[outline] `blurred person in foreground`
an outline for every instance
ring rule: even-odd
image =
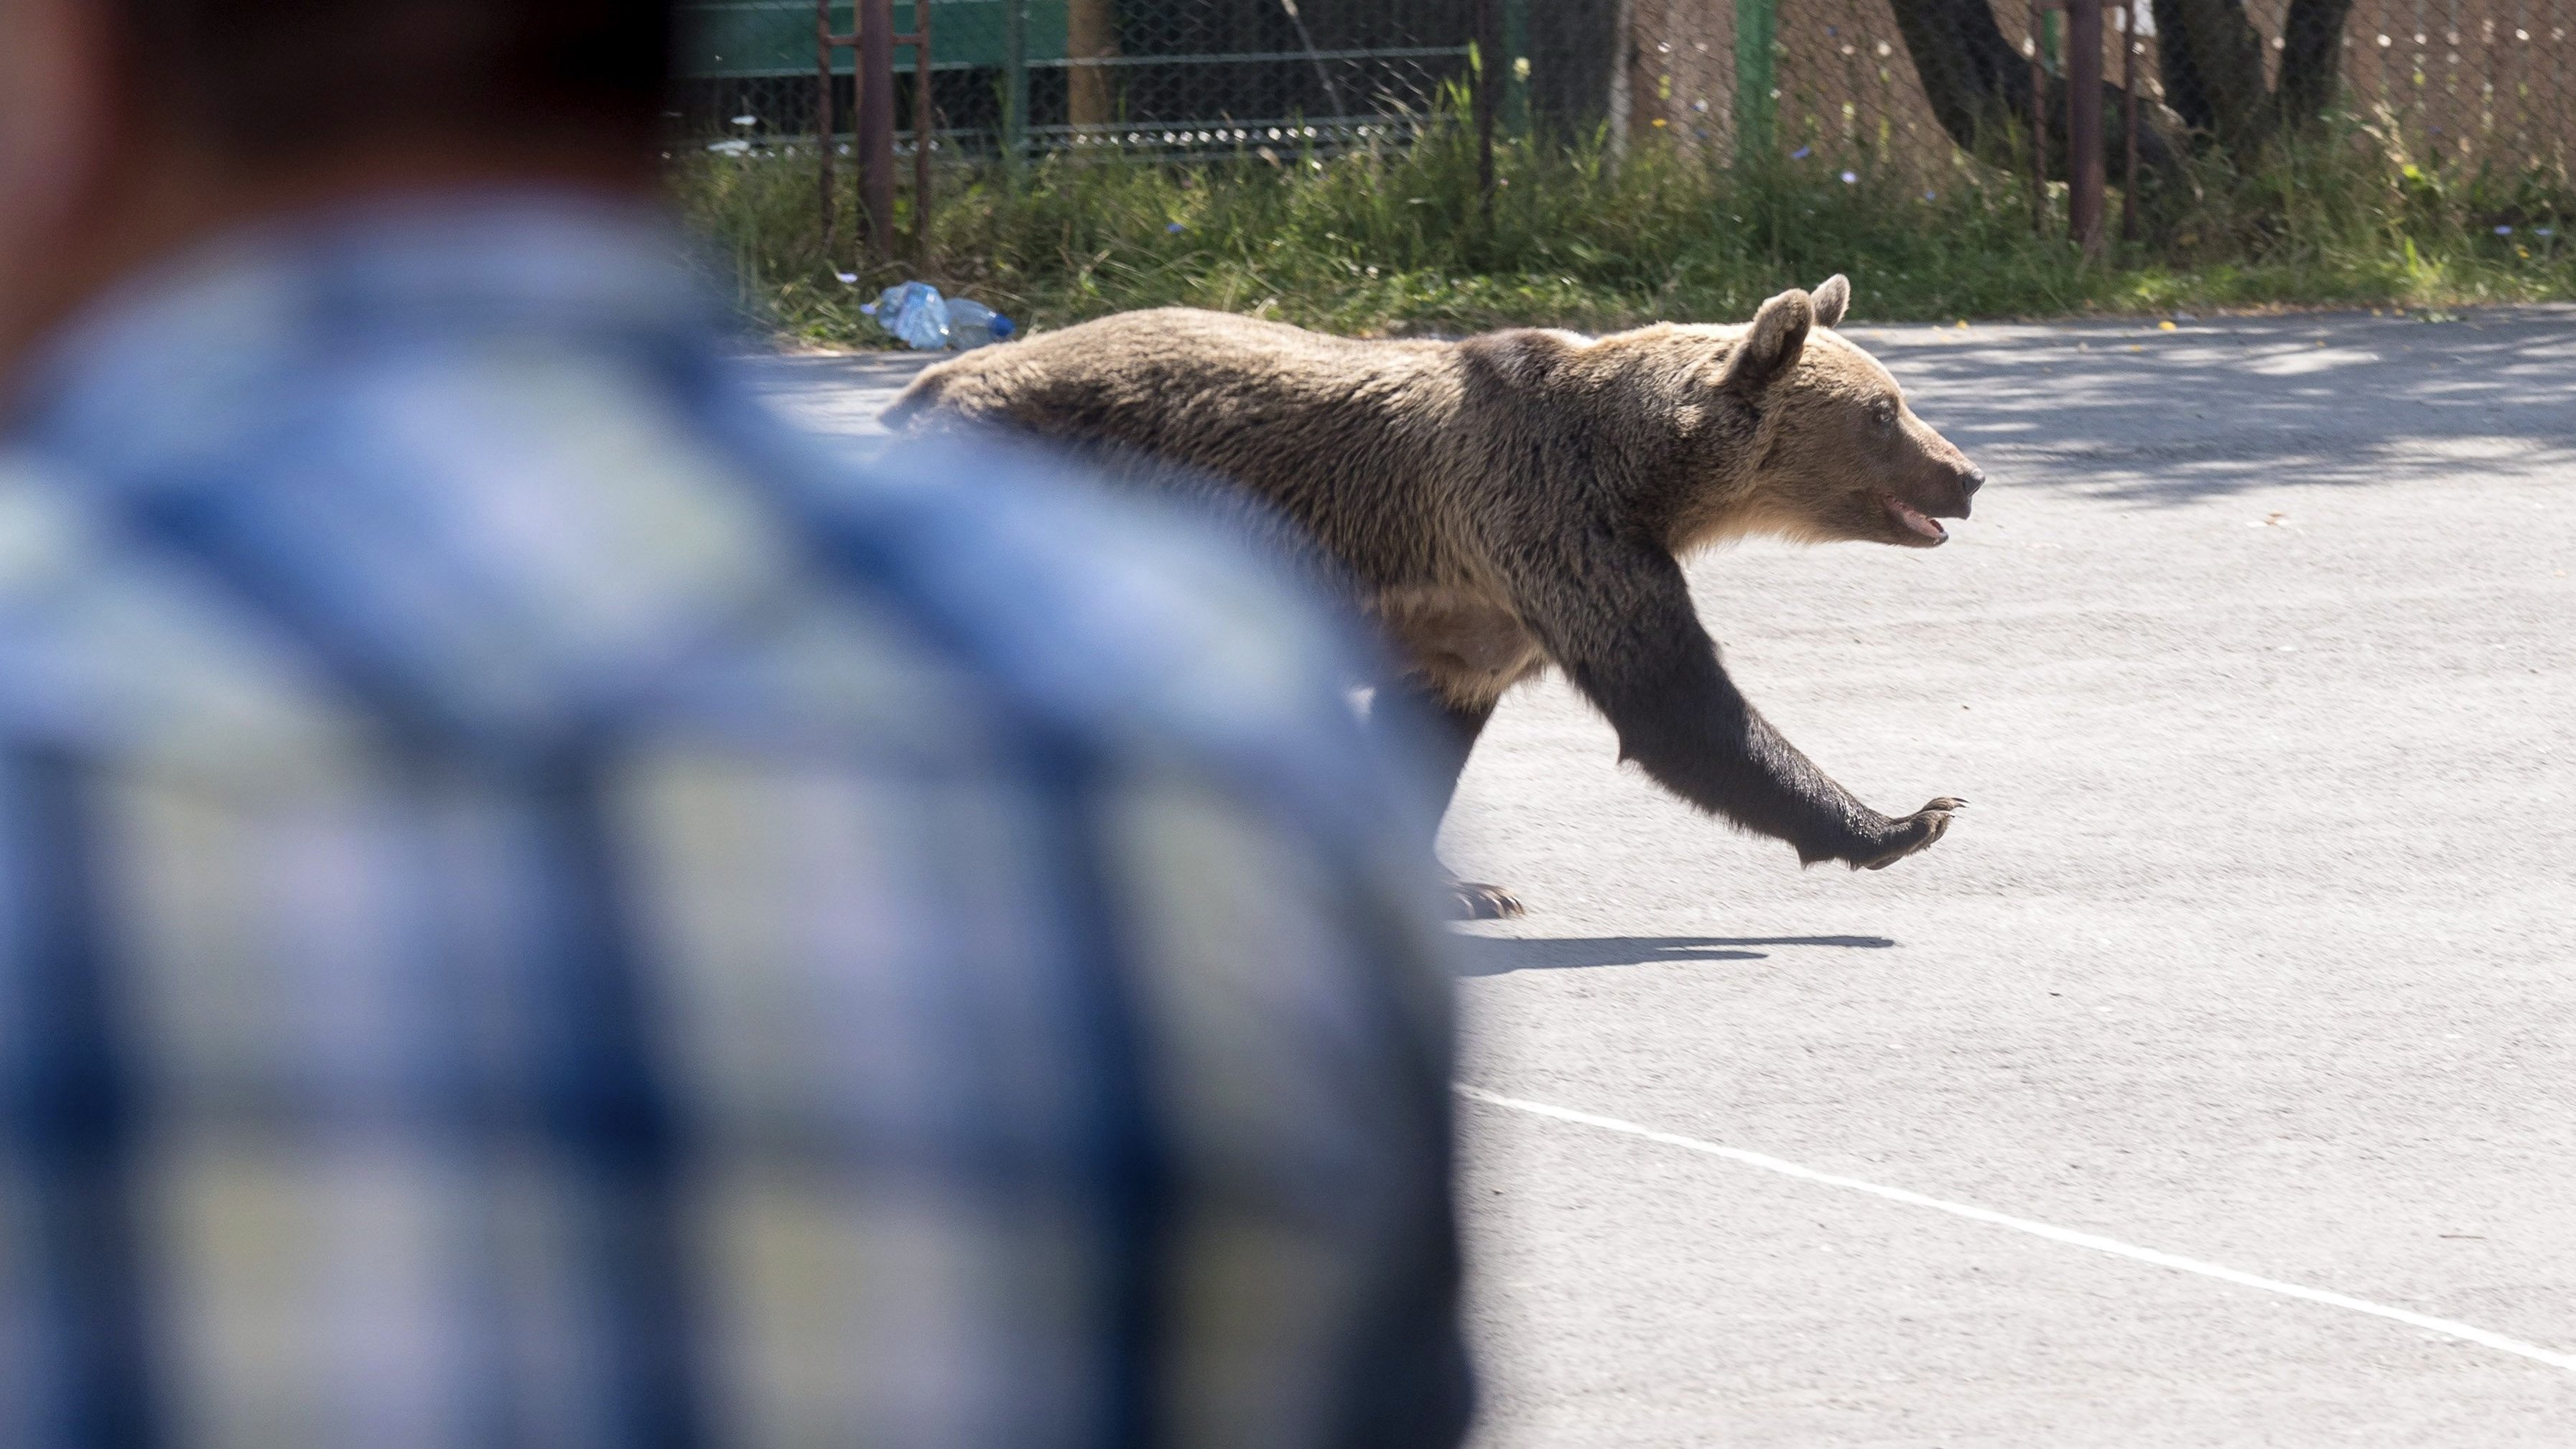
[[[763,415],[656,204],[652,142],[668,39],[649,7],[569,0],[0,0],[0,1446],[54,1447],[1450,1445],[1466,1413],[1449,1187],[1447,985],[1416,909],[1421,853],[1336,694],[1336,643],[1234,557],[999,454],[841,469]]]

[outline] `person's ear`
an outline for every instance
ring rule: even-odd
[[[1762,389],[1792,370],[1801,356],[1816,315],[1813,300],[1807,292],[1793,289],[1770,298],[1762,305],[1752,323],[1729,356],[1719,384],[1749,391]]]

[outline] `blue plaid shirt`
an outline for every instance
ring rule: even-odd
[[[535,196],[457,200],[282,227],[210,248],[96,307],[35,363],[0,428],[0,1446],[1011,1446],[1452,1444],[1465,1414],[1449,1189],[1448,984],[1421,913],[1419,842],[1341,702],[1338,647],[1243,559],[998,452],[852,465],[773,422],[653,218]]]

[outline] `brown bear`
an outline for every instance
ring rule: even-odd
[[[1314,553],[1385,632],[1404,674],[1377,687],[1410,695],[1440,724],[1442,809],[1479,731],[1506,690],[1552,663],[1610,720],[1623,752],[1674,793],[1740,826],[1790,842],[1801,857],[1879,869],[1940,839],[1960,801],[1943,797],[1904,817],[1883,816],[1845,791],[1774,730],[1736,688],[1696,613],[1677,557],[1750,534],[1936,547],[1948,537],[1938,518],[1967,516],[1983,473],[1912,411],[1887,370],[1836,332],[1850,293],[1839,274],[1816,289],[1771,297],[1748,326],[1658,325],[1596,339],[1554,330],[1510,330],[1458,341],[1353,341],[1239,316],[1176,308],[1123,314],[967,354],[927,369],[884,414],[892,426],[1003,425],[1084,449],[1144,485],[1247,491]],[[1507,892],[1462,884],[1459,903],[1469,914],[1518,914]]]

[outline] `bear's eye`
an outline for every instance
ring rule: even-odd
[[[1880,402],[1872,408],[1873,419],[1877,426],[1883,429],[1892,429],[1897,421],[1897,409],[1891,404]]]

